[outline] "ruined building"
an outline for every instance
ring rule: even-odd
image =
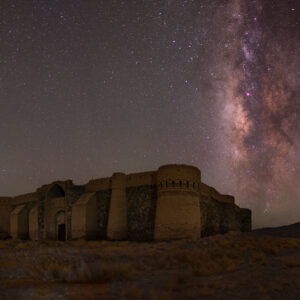
[[[54,182],[40,187],[36,192],[15,197],[0,197],[0,237],[4,238],[10,236],[15,239],[23,239],[40,240],[44,239],[59,240],[66,240],[83,238],[88,239],[135,240],[140,241],[163,240],[185,238],[195,238],[234,230],[251,231],[251,210],[239,208],[234,202],[234,197],[220,194],[213,188],[201,182],[200,170],[193,166],[181,165],[166,165],[161,167],[156,171],[132,174],[114,173],[112,177],[91,180],[86,185],[74,185],[71,180]]]

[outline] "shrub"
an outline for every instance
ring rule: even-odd
[[[216,292],[213,289],[207,286],[204,286],[200,288],[199,293],[202,296],[210,296],[214,294]]]
[[[290,258],[286,260],[285,261],[285,265],[288,267],[300,267],[300,257],[293,257],[295,258]]]
[[[46,265],[42,263],[39,268],[35,267],[30,269],[29,275],[35,279],[40,278],[45,278],[45,280],[54,280],[70,282],[94,282],[98,281],[105,282],[117,281],[126,280],[130,279],[135,273],[135,265],[127,263],[104,263],[102,264],[93,262],[88,264],[82,260],[76,264],[63,264],[56,262],[51,262]]]
[[[257,264],[257,263],[260,264],[266,264],[266,256],[264,252],[260,252],[257,251],[253,252],[249,259],[249,263],[250,265]]]

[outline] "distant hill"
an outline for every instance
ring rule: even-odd
[[[296,223],[284,226],[276,227],[272,227],[260,228],[252,231],[255,233],[265,235],[279,236],[286,237],[300,237],[300,222],[298,222]]]

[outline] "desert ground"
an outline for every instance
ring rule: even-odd
[[[196,240],[183,240],[167,242],[151,243],[96,241],[85,241],[81,240],[64,242],[45,241],[41,242],[5,240],[0,242],[0,300],[39,299],[66,299],[71,300],[94,299],[255,299],[300,299],[300,237],[278,237],[255,232],[249,233],[230,232],[223,235],[218,235]]]

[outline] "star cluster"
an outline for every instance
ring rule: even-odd
[[[234,194],[238,204],[252,208],[255,224],[277,224],[295,221],[300,217],[299,196],[299,101],[298,91],[299,65],[299,5],[297,0],[278,1],[256,0],[212,0],[108,1],[45,1],[11,1],[0,1],[1,18],[0,23],[0,194],[4,196],[30,192],[41,185],[55,180],[72,178],[76,184],[82,184],[93,178],[109,176],[115,171],[134,172],[153,170],[165,163],[180,163],[193,164],[201,169],[203,181],[216,187],[220,192]]]

